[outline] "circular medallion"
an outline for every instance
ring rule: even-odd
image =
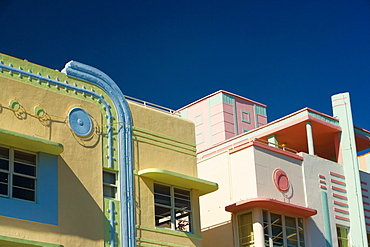
[[[286,174],[283,170],[279,169],[275,169],[273,173],[273,178],[275,186],[279,191],[283,192],[287,192],[289,188],[289,182],[288,178]]]
[[[69,125],[76,135],[83,137],[86,137],[91,134],[92,130],[92,121],[88,113],[84,110],[80,108],[73,108],[69,113],[68,117]]]

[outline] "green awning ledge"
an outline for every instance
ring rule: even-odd
[[[0,144],[34,152],[42,152],[51,154],[58,155],[63,152],[63,145],[59,143],[48,140],[41,138],[23,134],[3,129],[0,128]]]
[[[156,181],[185,188],[192,189],[197,189],[199,192],[199,196],[204,195],[216,191],[218,187],[217,183],[202,179],[182,174],[162,169],[156,168],[149,168],[138,171],[138,175],[140,176],[152,179]]]

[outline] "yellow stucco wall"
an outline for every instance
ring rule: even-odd
[[[67,116],[69,111],[75,107],[80,107],[90,114],[97,129],[101,126],[101,111],[97,104],[90,100],[79,99],[73,92],[66,92],[62,89],[58,92],[52,92],[55,90],[39,84],[34,80],[28,83],[21,82],[27,78],[21,78],[15,74],[11,76],[3,70],[0,74],[0,102],[1,106],[0,115],[0,128],[57,142],[63,144],[64,150],[58,159],[58,225],[52,225],[0,216],[0,235],[4,236],[56,244],[62,244],[66,247],[71,246],[103,246],[104,237],[103,218],[102,171],[102,145],[101,136],[96,134],[89,140],[82,140],[72,133],[68,125]],[[47,114],[42,118],[38,118],[34,112],[34,108],[37,104],[41,106]],[[15,99],[20,103],[21,107],[18,111],[12,111],[9,106],[9,101]],[[20,61],[24,66],[28,66],[25,61]],[[41,66],[40,70],[48,70]],[[51,73],[58,73],[52,70]]]
[[[9,244],[7,239],[27,240],[66,246],[104,246],[104,224],[108,224],[104,214],[104,204],[109,200],[103,199],[102,182],[102,168],[108,168],[105,156],[107,155],[105,132],[105,111],[96,99],[69,90],[32,79],[2,69],[0,73],[0,128],[3,129],[60,143],[64,146],[64,150],[58,157],[58,224],[52,225],[8,217],[0,216],[0,244]],[[135,172],[149,168],[158,168],[192,177],[197,177],[195,146],[194,124],[178,116],[152,109],[129,101],[129,105],[133,120],[133,156]],[[192,211],[193,228],[192,233],[156,228],[154,218],[154,209],[153,180],[145,177],[135,176],[135,192],[137,235],[138,246],[201,246],[201,237],[199,213],[199,190],[191,189]],[[106,96],[105,92],[96,86],[67,76],[63,73],[1,54],[0,60],[5,64],[50,77],[55,80],[66,81],[72,85],[76,83],[79,87],[85,87]],[[68,112],[75,107],[83,108],[91,117],[94,125],[94,135],[88,140],[84,140],[76,136],[68,126]],[[39,119],[34,112],[34,106],[41,106],[47,113]],[[16,111],[10,109],[9,102],[15,99],[20,103],[20,109]],[[118,171],[118,149],[114,150],[115,161],[113,171]],[[114,105],[109,97],[104,97],[108,104]],[[112,115],[116,116],[115,107],[111,107]],[[113,145],[117,147],[117,139],[115,139]],[[114,126],[120,124],[114,121]],[[118,225],[116,231],[120,231]]]
[[[138,171],[149,168],[158,168],[175,172],[194,177],[197,177],[197,172],[195,152],[195,146],[194,123],[178,116],[151,109],[142,105],[128,101],[132,113],[134,130],[134,154],[135,170]],[[198,191],[194,189],[191,192],[192,198],[192,211],[193,229],[192,233],[188,233],[155,227],[154,210],[153,180],[148,178],[135,176],[136,202],[136,224],[138,225],[137,238],[139,244],[157,244],[159,246],[201,246],[201,237],[199,213],[199,196]]]

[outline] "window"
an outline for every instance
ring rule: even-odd
[[[113,172],[103,171],[103,193],[104,197],[112,198],[113,199],[117,199],[117,184],[116,173]]]
[[[286,216],[274,213],[271,213],[263,209],[264,232],[265,240],[265,246],[276,246],[299,247],[305,247],[304,241],[303,219],[294,217]]]
[[[188,232],[192,232],[191,207],[191,199],[190,191],[188,190],[162,184],[155,183],[154,186],[155,212],[155,223],[157,227],[161,227],[166,228]]]
[[[240,215],[238,215],[238,226],[239,242],[239,246],[241,247],[245,247],[254,246],[254,238],[253,227],[252,214],[251,212]]]
[[[246,111],[242,110],[241,109],[242,120],[243,122],[250,123],[250,113]]]
[[[337,225],[336,230],[337,228],[337,232],[338,246],[341,247],[347,247],[349,246],[348,233],[348,227],[341,226]]]
[[[10,148],[0,147],[0,196],[11,198],[15,198],[30,201],[36,201],[36,188],[37,176],[36,155],[34,154],[28,153]]]

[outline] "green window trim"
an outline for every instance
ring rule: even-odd
[[[48,243],[36,241],[29,240],[16,238],[4,236],[0,236],[0,246],[7,247],[63,247],[63,245],[57,244]]]
[[[199,192],[199,196],[204,195],[216,191],[218,187],[217,183],[202,179],[182,174],[162,169],[156,168],[149,168],[142,170],[138,171],[138,175],[144,177],[152,179],[156,181],[172,185],[189,189],[197,189]]]
[[[62,153],[64,148],[62,144],[52,141],[37,137],[19,133],[8,130],[2,129],[0,127],[0,144],[2,145],[11,146],[16,148],[25,150],[33,152],[41,152],[48,153],[54,155],[58,155]]]
[[[168,229],[162,228],[157,228],[159,227],[154,228],[138,225],[136,225],[136,228],[142,230],[151,231],[153,232],[165,234],[172,235],[180,237],[189,238],[200,240],[202,240],[202,237],[197,235],[193,233],[184,232],[180,231],[176,231]]]

